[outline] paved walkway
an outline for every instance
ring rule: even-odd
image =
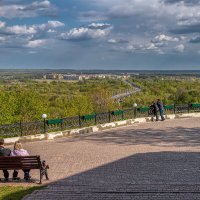
[[[54,199],[79,200],[100,200],[104,199],[115,200],[127,200],[132,199],[147,200],[191,200],[200,199],[200,118],[193,118],[189,119],[170,120],[163,122],[153,122],[122,128],[114,129],[93,134],[84,135],[73,138],[63,138],[52,141],[45,141],[28,143],[23,146],[33,154],[39,154],[48,161],[51,168],[49,172],[52,183],[45,189],[35,192],[31,195],[25,198],[27,200]],[[38,171],[33,171],[31,175],[38,178]]]

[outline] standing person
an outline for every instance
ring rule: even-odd
[[[22,144],[18,141],[17,142],[16,141],[14,145],[14,149],[11,153],[10,156],[29,156],[29,153],[27,152],[28,151],[22,148]],[[31,178],[29,174],[30,170],[29,169],[25,169],[23,170],[24,172],[24,178],[25,180],[29,180]],[[17,177],[18,175],[18,170],[14,170],[13,175],[13,180],[18,180],[21,178]]]
[[[157,101],[157,104],[161,118],[162,122],[163,121],[165,120],[164,115],[164,107],[162,102],[159,98]]]
[[[49,165],[47,165],[45,160],[44,159],[41,163],[42,167],[42,172],[41,170],[42,177],[42,179],[45,174],[46,180],[49,180],[48,173]]]
[[[158,108],[157,103],[153,101],[151,106],[150,107],[151,114],[154,114],[152,115],[156,117],[156,121],[158,121],[158,116],[157,111],[158,113]],[[153,121],[153,120],[152,119],[152,121]]]
[[[7,148],[4,147],[4,139],[2,138],[0,138],[0,156],[10,156],[11,150]],[[9,174],[8,170],[3,170],[5,181],[8,181],[9,179]]]

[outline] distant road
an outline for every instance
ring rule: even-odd
[[[131,83],[125,80],[123,80],[124,82],[125,83],[129,85],[134,89],[132,90],[130,90],[124,93],[122,93],[112,96],[112,98],[116,100],[126,98],[137,92],[140,92],[142,90],[141,87],[134,83]]]

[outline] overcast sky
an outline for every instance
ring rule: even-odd
[[[0,68],[53,68],[58,69],[62,68],[75,69],[130,69],[134,70],[147,69],[187,69],[191,70],[200,69],[200,0],[40,0],[36,1],[32,0],[0,0]]]

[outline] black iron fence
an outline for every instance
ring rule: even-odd
[[[6,138],[7,137],[17,137],[21,136],[34,135],[43,133],[67,130],[85,127],[106,123],[128,119],[136,118],[147,117],[151,116],[150,107],[140,107],[138,108],[133,108],[121,110],[117,110],[103,113],[92,114],[88,115],[71,117],[59,119],[56,119],[40,121],[24,123],[23,122],[12,124],[6,124],[0,125],[0,137]],[[174,104],[170,105],[164,106],[165,110],[165,114],[175,114],[200,112],[200,104]]]

